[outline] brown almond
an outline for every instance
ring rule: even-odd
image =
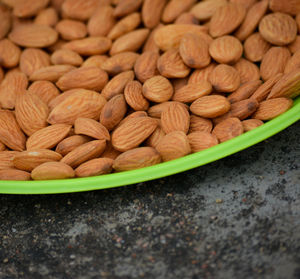
[[[213,125],[211,120],[206,118],[205,118],[192,114],[190,117],[190,124],[189,133],[198,132],[206,132],[210,133],[212,129]]]
[[[50,111],[52,111],[54,107],[55,107],[69,97],[73,93],[78,91],[78,89],[73,89],[66,91],[60,94],[48,103],[48,108],[49,106]]]
[[[285,47],[271,47],[263,57],[260,67],[260,75],[265,81],[279,73],[283,73],[286,65],[291,56],[290,51]]]
[[[259,0],[229,0],[229,2],[238,4],[243,5],[246,9],[247,11]]]
[[[121,154],[114,160],[113,167],[116,171],[120,172],[121,171],[125,171],[142,168],[150,166],[157,164],[161,162],[161,157],[159,153],[154,148],[150,147],[139,147],[127,151]]]
[[[244,53],[246,58],[252,62],[257,62],[261,61],[263,57],[271,47],[270,43],[264,40],[262,36],[257,32],[258,33],[254,33],[247,38],[244,43]]]
[[[164,8],[167,2],[167,0],[145,0],[143,1],[142,12],[142,18],[143,22],[146,27],[151,29],[158,25]]]
[[[240,78],[240,83],[243,84],[247,82],[260,79],[260,73],[259,69],[257,65],[247,60],[248,59],[241,58],[237,63],[232,66],[238,71]]]
[[[243,126],[241,121],[237,118],[229,118],[222,121],[218,124],[214,128],[212,133],[216,136],[221,143],[231,139],[240,135],[244,132]]]
[[[196,1],[197,0],[189,0],[182,2],[184,1],[178,0],[170,0],[166,5],[163,11],[162,18],[161,16],[162,21],[168,23],[172,22],[179,16],[183,13],[189,10]]]
[[[294,19],[290,15],[282,13],[276,12],[277,13],[272,13],[265,16],[263,18],[260,22],[259,27],[259,31],[264,39],[272,44],[280,46],[289,44],[295,40],[297,35],[297,25]]]
[[[220,7],[227,5],[227,0],[207,0],[205,1],[201,1],[192,7],[191,12],[196,18],[202,21],[209,20],[217,10]]]
[[[35,18],[34,21],[35,24],[44,25],[51,27],[53,27],[57,24],[58,20],[58,15],[57,11],[53,8],[49,7],[51,8],[47,8],[40,11]]]
[[[162,158],[163,161],[168,161],[183,157],[191,153],[191,148],[187,137],[185,133],[181,131],[174,131],[164,136],[160,142],[157,146],[156,149],[160,154]]]
[[[114,16],[117,17],[122,17],[127,15],[133,12],[136,12],[141,6],[143,2],[142,0],[121,0],[123,1],[119,1],[114,11]]]
[[[261,120],[265,121],[266,120],[270,120],[276,117],[285,112],[292,107],[293,103],[293,100],[288,98],[280,97],[282,98],[275,98],[264,101],[260,103],[258,108],[256,112],[253,114],[252,118]]]
[[[15,115],[12,111],[4,110],[0,110],[0,139],[2,143],[3,143],[12,150],[21,151],[25,149],[25,144],[26,140],[25,136],[21,130],[19,125],[16,120]]]
[[[217,65],[218,64],[212,63],[208,65],[208,66],[201,69],[196,69],[190,76],[188,82],[188,84],[201,82],[201,80],[204,80],[209,81],[209,77],[212,72]],[[210,1],[212,0],[208,0]]]
[[[75,169],[75,173],[76,177],[85,177],[96,176],[110,173],[112,170],[112,166],[114,162],[114,160],[109,158],[96,158],[98,159],[93,159],[86,162],[82,164]]]
[[[124,92],[124,96],[126,101],[128,105],[136,111],[144,111],[148,109],[149,107],[149,103],[144,97],[142,92],[143,88],[141,83],[137,81],[129,81],[126,86]]]
[[[73,51],[66,49],[62,49],[55,51],[51,56],[51,60],[52,64],[63,64],[75,66],[80,66],[83,62],[83,60],[81,56],[77,53]]]
[[[0,143],[0,152],[6,150],[6,146],[1,142]]]
[[[195,34],[188,33],[181,38],[179,49],[180,55],[182,59],[186,65],[192,68],[202,68],[207,66],[210,64],[211,60],[208,49],[209,49],[207,42],[200,37]]]
[[[210,22],[209,27],[209,32],[212,37],[219,37],[225,35],[227,35],[234,31],[240,25],[244,19],[246,15],[246,8],[241,5],[233,3],[229,3],[229,4],[219,7],[213,15]]]
[[[170,105],[176,101],[166,101],[168,102],[164,102],[154,105],[152,105],[148,110],[149,117],[150,116],[154,118],[160,118],[163,111]],[[188,106],[185,104],[179,102],[175,102],[178,104],[188,109]]]
[[[285,66],[284,73],[287,74],[300,68],[300,49],[294,53],[292,57],[288,60]]]
[[[115,128],[118,128],[119,127],[128,121],[133,118],[142,117],[146,117],[148,116],[147,112],[143,111],[137,111],[130,113],[124,118],[123,118]]]
[[[225,97],[217,95],[212,95],[210,96],[206,96],[199,98],[192,103],[190,107],[191,112],[199,116],[207,118],[213,118],[224,114],[229,111],[230,107],[230,102]]]
[[[232,92],[234,91],[241,85],[240,78],[238,71],[233,67],[225,64],[221,64],[217,66],[216,66],[212,72],[209,77],[209,80],[216,91],[221,92]]]
[[[80,21],[68,19],[62,19],[64,20],[59,21],[57,25],[55,27],[56,31],[60,34],[61,38],[65,40],[74,40],[83,39],[87,34],[87,28],[85,24]]]
[[[47,162],[40,165],[34,169],[31,173],[31,178],[34,180],[46,180],[63,179],[72,178],[76,175],[75,174],[74,170],[69,166],[68,165],[61,162]]]
[[[36,81],[43,80],[55,82],[60,79],[63,75],[74,69],[75,69],[75,67],[70,65],[51,65],[53,66],[49,66],[41,68],[35,71],[30,75],[29,79],[32,81]]]
[[[20,170],[14,169],[3,169],[1,170],[0,171],[0,180],[8,180],[23,181],[30,180],[30,177],[31,179],[30,173]]]
[[[7,169],[14,169],[14,167],[13,160],[16,154],[21,153],[17,151],[10,151],[6,150],[4,151],[0,151],[0,170]]]
[[[4,39],[0,40],[0,65],[6,68],[11,68],[17,66],[19,63],[21,51],[19,47],[17,46],[12,42],[8,39]]]
[[[193,14],[189,12],[184,12],[186,13],[183,13],[176,19],[174,23],[177,24],[190,24],[199,25],[199,21]]]
[[[157,61],[159,57],[158,53],[151,51],[146,51],[141,54],[136,61],[135,65],[134,66],[134,71],[136,76],[139,81],[144,82],[148,79],[151,78],[157,74]]]
[[[106,99],[101,95],[97,92],[83,89],[77,89],[77,92],[74,92],[63,101],[53,108],[53,110],[51,111],[47,120],[50,124],[54,124],[58,123],[65,124],[74,124],[75,120],[79,117],[84,117],[94,119],[99,119],[100,114],[102,109],[106,103]]]
[[[104,126],[96,120],[88,118],[80,118],[82,117],[75,119],[74,128],[75,134],[79,134],[88,136],[92,138],[102,140],[102,139],[106,140],[110,140],[110,135],[108,131],[105,126]]]
[[[218,144],[218,140],[216,136],[215,135],[208,132],[200,131],[196,131],[198,132],[193,132],[187,135],[188,140],[191,147],[192,152],[198,152],[214,146]]]
[[[243,120],[247,118],[254,113],[257,109],[259,105],[259,103],[254,99],[246,99],[234,103],[232,104],[231,105],[230,111],[228,113],[230,117],[235,117],[241,119],[239,120]]]
[[[252,130],[264,124],[261,120],[257,119],[249,119],[242,121],[242,124],[245,132]]]
[[[127,107],[124,95],[122,94],[118,94],[110,99],[105,105],[102,110],[100,116],[100,123],[109,130],[109,131],[114,129],[124,117],[127,111]]]
[[[5,5],[4,4],[0,4],[0,16],[1,20],[0,25],[0,39],[4,38],[6,36],[9,31],[11,27],[11,13],[9,8]]]
[[[46,7],[48,5],[49,1],[50,0],[18,0],[16,5],[14,5],[13,12],[14,15],[21,18],[31,17],[37,15],[39,11],[40,11]]]
[[[109,81],[103,89],[101,93],[103,97],[104,97],[108,100],[109,100],[113,97],[119,94],[122,94],[128,82],[132,81],[134,79],[134,75],[133,71],[126,71],[117,75],[111,79]]]
[[[71,125],[61,124],[54,124],[39,130],[34,133],[27,139],[26,146],[27,150],[44,149],[51,149],[54,147],[66,137],[67,137],[71,129]]]
[[[151,147],[156,148],[158,144],[159,144],[161,140],[166,134],[160,126],[157,126],[157,128],[155,130],[146,141],[146,145]]]
[[[157,102],[155,103],[160,103],[165,102],[171,99],[173,94],[173,89],[172,85],[169,80],[162,76],[154,76],[146,81],[143,85],[143,93],[144,97],[150,101]]]
[[[173,86],[175,92],[179,90],[183,87],[187,85],[188,83],[189,77],[185,77],[185,78],[174,79],[173,78],[171,82]]]
[[[33,93],[37,95],[40,99],[48,105],[50,102],[58,96],[59,96],[60,92],[59,91],[54,84],[48,81],[35,81],[29,86],[28,91]]]
[[[108,59],[108,56],[104,55],[94,55],[89,57],[82,63],[81,67],[97,67],[101,68],[103,63]]]
[[[136,117],[132,118],[123,124],[113,131],[112,136],[112,144],[115,149],[123,152],[137,147],[152,134],[158,125],[156,120],[149,117]]]
[[[148,37],[148,38],[145,43],[143,47],[143,52],[150,51],[157,53],[161,52],[160,51],[159,47],[156,43],[154,39],[155,34],[159,29],[163,27],[163,26],[164,25],[160,24],[153,29],[152,30]]]
[[[90,141],[91,140],[89,137],[80,135],[75,135],[66,138],[59,143],[56,148],[55,151],[59,153],[63,156],[64,156],[76,148]]]
[[[254,81],[250,81],[243,84],[234,92],[230,94],[227,98],[230,102],[232,104],[249,98],[258,88],[258,87],[262,85],[262,81],[260,80],[256,80]]]
[[[300,5],[299,1],[295,0],[291,0],[284,2],[283,2],[280,0],[270,0],[269,3],[269,8],[274,12],[278,12],[287,13],[292,15],[296,15],[300,13]]]
[[[83,21],[89,19],[92,15],[98,6],[100,1],[96,0],[65,0],[62,5],[62,12],[66,17]]]
[[[289,49],[291,53],[294,53],[300,49],[300,35],[298,35],[294,41],[288,45],[287,46]],[[300,24],[299,22],[299,26],[298,28],[300,31]],[[300,19],[300,15],[299,18]],[[300,20],[298,21],[300,22]]]

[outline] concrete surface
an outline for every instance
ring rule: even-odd
[[[214,163],[177,175],[141,184],[110,190],[60,195],[18,196],[0,195],[0,279],[21,278],[190,278],[300,278],[300,122],[273,137],[249,149]]]

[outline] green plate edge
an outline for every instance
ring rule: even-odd
[[[300,96],[294,102],[293,107],[285,113],[257,128],[233,139],[203,151],[186,156],[182,158],[141,169],[93,177],[68,179],[62,180],[38,181],[0,181],[0,193],[5,194],[52,194],[78,192],[105,189],[133,184],[147,181],[175,174],[197,167],[201,166],[220,159],[247,148],[270,137],[291,125],[300,119]]]

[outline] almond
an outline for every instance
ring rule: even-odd
[[[111,6],[107,5],[108,6],[99,6],[98,8],[89,19],[87,26],[87,29],[90,36],[106,36],[116,23],[114,16],[113,17],[114,10]]]
[[[157,61],[159,57],[158,53],[151,51],[146,51],[141,54],[136,61],[136,62],[134,66],[134,71],[136,76],[139,81],[144,82],[148,79],[151,78],[157,74]]]
[[[21,151],[25,149],[25,143],[26,139],[17,122],[15,116],[13,112],[6,110],[0,110],[0,139],[2,143],[3,143],[12,150]]]
[[[189,141],[189,143],[191,147],[192,152],[198,152],[214,146],[218,144],[218,140],[216,136],[215,135],[208,132],[201,131],[197,131],[197,132],[190,133],[187,137]]]
[[[165,77],[172,78],[183,78],[187,76],[190,72],[190,68],[186,66],[179,53],[177,49],[170,49],[167,51],[161,56],[160,57],[157,62],[157,67],[161,75]]]
[[[82,145],[77,147],[70,152],[66,155],[65,155],[61,161],[61,162],[66,164],[72,167],[72,168],[77,167],[81,164],[85,162],[98,157],[102,154],[104,150],[106,145],[106,141],[104,140],[94,140],[83,144]]]
[[[85,135],[91,137],[95,139],[104,140],[110,140],[110,136],[108,131],[102,124],[97,121],[93,119],[87,118],[77,118],[74,124],[75,134],[80,134]]]
[[[26,48],[22,53],[20,57],[20,65],[19,65],[22,72],[26,74],[28,76],[32,75],[34,72],[40,69],[45,67],[50,66],[50,57],[45,51],[38,49],[30,48]]]
[[[156,118],[160,118],[163,111],[169,106],[173,103],[174,103],[174,101],[171,101],[167,102],[163,102],[159,104],[151,106],[148,110],[149,117],[150,116]],[[178,102],[175,102],[178,104],[182,106],[187,109],[188,109],[188,106],[182,103]]]
[[[140,25],[141,21],[141,17],[140,13],[139,13],[135,12],[137,13],[132,13],[121,19],[114,25],[110,31],[107,36],[111,39],[114,40],[125,34],[130,32],[137,28]]]
[[[0,180],[10,180],[21,181],[30,180],[31,176],[30,177],[30,173],[21,170],[13,169],[3,169],[1,170],[0,171]]]
[[[132,52],[124,52],[115,55],[106,60],[102,65],[102,69],[109,73],[109,74],[114,75],[119,74],[119,73],[133,69],[134,65],[136,61],[139,56],[139,54]]]
[[[102,110],[100,116],[100,123],[110,131],[111,130],[118,125],[121,120],[123,119],[125,114],[126,114],[127,108],[126,102],[123,94],[119,94],[110,99],[105,105]]]
[[[124,91],[124,94],[127,104],[131,107],[136,111],[140,111],[141,110],[143,111],[148,109],[149,107],[149,103],[144,97],[142,92],[143,90],[143,88],[140,82],[136,81],[131,81],[127,83],[127,84]]]
[[[260,103],[258,108],[256,112],[251,116],[255,119],[263,120],[263,121],[272,119],[278,116],[286,111],[293,106],[293,102],[291,99],[282,97],[280,98],[275,98],[264,101]]]
[[[2,39],[0,42],[0,65],[1,65],[6,68],[11,68],[17,66],[19,63],[21,51],[19,47],[17,46],[12,42],[8,39]]]
[[[25,25],[20,25],[15,27],[9,35],[9,39],[16,44],[23,47],[34,47],[41,48],[49,46],[56,42],[58,35],[56,31],[50,27],[43,25],[32,24],[29,24]]]
[[[40,99],[48,105],[48,104],[60,94],[59,90],[56,88],[54,84],[48,81],[36,81],[32,83],[28,89],[28,91],[33,93],[37,95]]]
[[[108,81],[108,76],[106,72],[101,69],[97,67],[82,67],[84,68],[75,69],[65,74],[60,78],[56,84],[59,88],[63,91],[76,88],[81,88],[85,89],[98,91],[102,90],[107,83]]]
[[[126,117],[122,119],[116,127],[117,128],[125,123],[129,120],[133,118],[141,117],[145,117],[148,116],[147,112],[143,111],[137,111],[129,113]]]
[[[134,79],[134,75],[133,71],[126,71],[117,75],[111,79],[110,80],[103,89],[101,93],[103,97],[104,97],[108,100],[115,96],[119,94],[122,94],[128,82],[132,81]]]
[[[262,81],[258,80],[254,80],[256,81],[251,81],[247,82],[242,85],[234,92],[230,94],[227,98],[230,102],[232,104],[246,99],[250,97],[258,88],[258,87],[262,85]]]
[[[187,85],[188,83],[189,77],[184,77],[186,78],[173,79],[171,82],[175,92],[179,90],[183,87]]]
[[[59,143],[56,148],[55,151],[59,153],[63,156],[64,156],[76,148],[90,141],[90,138],[86,136],[79,135],[75,135],[66,138]]]
[[[34,21],[35,24],[44,25],[51,27],[53,27],[57,24],[58,20],[58,16],[57,11],[53,8],[48,8],[40,11],[35,18]]]
[[[154,148],[150,147],[140,147],[125,152],[119,155],[115,160],[113,164],[113,168],[117,171],[126,171],[151,166],[157,164],[161,162],[161,157],[160,155]]]
[[[52,64],[65,64],[75,66],[80,66],[83,62],[83,60],[81,56],[75,52],[67,49],[62,49],[55,51],[51,56],[51,60]]]
[[[292,52],[290,53],[294,53],[300,49],[300,35],[298,35],[295,40],[295,41],[288,45],[287,45],[289,49]],[[300,24],[299,22],[299,26],[298,28],[300,31]],[[299,18],[300,19],[300,15]],[[300,20],[298,21],[300,22]]]
[[[158,152],[159,152],[161,156],[163,161],[168,161],[176,159],[187,155],[191,153],[191,148],[187,137],[185,133],[181,131],[174,131],[164,136],[156,148]]]
[[[205,1],[201,1],[192,7],[191,12],[196,18],[202,21],[209,20],[217,10],[220,7],[227,5],[227,0],[207,0]]]
[[[199,25],[199,20],[192,14],[193,13],[188,12],[184,13],[179,16],[174,23],[177,24],[190,24]]]
[[[261,62],[260,69],[260,74],[263,80],[265,80],[265,81],[279,73],[283,73],[286,65],[291,56],[290,51],[285,47],[271,47],[264,56]]]
[[[82,67],[97,67],[101,68],[103,63],[108,59],[108,56],[104,55],[93,55],[86,59],[81,66]]]
[[[259,27],[259,31],[264,39],[272,44],[280,46],[289,44],[295,40],[297,35],[297,25],[294,19],[290,15],[282,13],[276,12],[278,13],[272,13],[265,16],[263,18],[260,22]]]
[[[112,170],[112,166],[114,162],[115,161],[109,158],[96,158],[98,159],[93,159],[82,164],[75,169],[75,173],[76,177],[85,177],[101,175],[110,173]]]
[[[242,124],[245,132],[252,130],[264,124],[261,120],[257,119],[249,119],[242,121]]]
[[[204,80],[201,80],[197,83],[192,83],[184,86],[175,92],[172,98],[172,100],[185,103],[190,103],[203,96],[208,95],[210,94],[212,90],[212,86],[208,81]]]
[[[232,104],[231,105],[230,111],[228,112],[228,116],[233,117],[240,118],[238,119],[243,120],[245,119],[254,113],[257,109],[259,105],[259,103],[254,99],[246,99],[234,103]]]
[[[65,0],[62,5],[62,11],[64,15],[70,18],[75,19],[81,20],[83,21],[89,19],[99,5],[99,1],[97,0]]]
[[[122,52],[131,51],[135,52],[135,51],[139,50],[144,43],[147,38],[149,34],[149,29],[148,29],[142,28],[144,29],[140,29],[133,31],[132,31],[116,39],[112,45],[111,49],[110,50],[110,55],[114,55]]]
[[[142,8],[142,18],[144,25],[148,28],[153,28],[158,25],[164,8],[167,2],[167,0],[144,0]]]
[[[260,33],[254,33],[251,35],[245,40],[244,45],[244,53],[246,58],[252,62],[257,62],[261,61],[263,57],[267,52],[270,48],[271,46],[268,42],[264,40]]]
[[[227,118],[216,125],[212,132],[218,139],[221,143],[231,139],[240,135],[244,132],[242,123],[241,122],[238,118]]]
[[[237,63],[233,65],[239,74],[240,78],[240,83],[243,84],[247,82],[260,79],[260,73],[259,69],[257,65],[247,60],[248,59],[241,58]]]
[[[228,4],[220,7],[219,7],[213,15],[210,22],[209,27],[209,32],[212,37],[221,37],[219,36],[227,35],[234,31],[240,25],[244,19],[246,14],[246,10],[242,5],[231,3]]]
[[[264,16],[268,8],[268,0],[264,0],[256,3],[250,7],[248,11],[244,20],[238,30],[234,34],[238,39],[242,41],[244,40],[255,30],[263,16]]]
[[[104,151],[101,155],[102,158],[106,158],[114,160],[115,159],[121,154],[121,152],[114,149],[111,143],[111,141],[109,141],[108,143],[107,141],[106,147]]]
[[[217,65],[215,63],[211,63],[211,64],[204,68],[200,69],[196,69],[190,76],[188,82],[188,84],[197,83],[202,81],[200,80],[204,80],[209,81],[209,77],[212,72]],[[210,1],[212,0],[208,0]]]
[[[155,34],[159,29],[163,27],[163,26],[164,25],[160,24],[153,29],[152,30],[148,37],[148,38],[145,43],[143,47],[143,52],[150,51],[157,53],[161,52],[160,51],[160,50],[154,39]]]
[[[63,75],[69,72],[74,69],[75,69],[75,67],[70,65],[51,65],[53,66],[44,67],[37,70],[32,73],[29,78],[32,81],[44,80],[49,81],[55,82],[60,79]]]
[[[181,38],[179,49],[180,55],[182,59],[186,65],[192,68],[202,68],[207,66],[210,64],[211,60],[208,49],[209,49],[207,42],[200,37],[195,34],[190,34],[188,33]]]
[[[172,48],[176,48],[178,47],[183,36],[188,33],[196,34],[198,35],[204,40],[208,43],[212,40],[209,35],[206,34],[207,28],[203,26],[198,25],[180,24],[171,24],[162,27],[157,30],[154,35],[154,40],[157,46],[164,51],[165,51]]]
[[[72,89],[67,91],[66,91],[60,94],[49,102],[48,105],[48,106],[50,110],[51,111],[59,104],[69,97],[73,93],[78,91],[78,89]]]
[[[258,0],[230,0],[231,3],[234,3],[242,5],[246,8],[247,12]]]
[[[85,24],[80,21],[68,19],[64,19],[60,21],[59,21],[55,27],[56,31],[60,34],[61,38],[65,40],[76,40],[83,39],[87,34],[87,28]]]
[[[48,180],[61,179],[72,178],[76,175],[75,174],[74,170],[69,166],[68,165],[61,162],[47,162],[40,165],[34,169],[31,173],[31,178],[34,180]]]
[[[14,167],[13,160],[15,156],[16,155],[21,152],[15,151],[8,151],[4,150],[6,151],[0,151],[0,170],[13,169]]]
[[[230,107],[230,103],[225,97],[217,95],[212,95],[210,96],[206,96],[199,98],[191,104],[190,108],[191,112],[199,116],[207,118],[213,118],[224,114],[229,111]]]
[[[288,13],[292,15],[297,15],[299,12],[300,14],[300,5],[299,1],[295,0],[291,0],[284,2],[283,2],[280,0],[270,0],[269,3],[269,7],[273,12],[277,12]]]
[[[119,1],[114,11],[114,16],[117,17],[122,17],[127,15],[138,10],[142,4],[143,0],[121,0],[123,1]]]
[[[99,119],[100,113],[106,102],[105,98],[98,93],[97,92],[83,89],[78,89],[78,91],[73,93],[69,96],[63,101],[56,106],[54,108],[49,115],[48,122],[51,124],[61,123],[62,124],[74,124],[75,120],[79,117],[83,117],[95,119]]]
[[[162,21],[163,21],[167,23],[173,22],[176,18],[186,11],[189,10],[196,1],[197,0],[189,0],[182,2],[184,1],[178,0],[170,0],[166,5],[163,11],[162,17]]]
[[[291,58],[290,58],[286,64],[284,71],[285,74],[289,73],[300,68],[300,48],[299,50],[295,52]]]
[[[15,16],[23,18],[30,17],[37,15],[38,12],[43,9],[48,5],[49,1],[50,0],[18,0],[17,3],[18,4],[14,6],[13,13]]]
[[[1,142],[0,143],[0,152],[6,150],[6,146]]]
[[[0,16],[1,20],[0,25],[0,39],[4,38],[7,34],[9,31],[11,27],[11,13],[7,6],[0,4]]]
[[[160,126],[157,126],[157,127],[153,133],[151,135],[146,141],[146,145],[151,147],[156,148],[158,144],[159,144],[161,140],[166,134]]]
[[[54,124],[37,131],[30,136],[27,140],[26,145],[27,150],[44,149],[51,149],[54,147],[66,137],[67,137],[71,129],[71,125],[61,124]]]
[[[21,152],[15,155],[13,161],[15,168],[26,171],[31,171],[36,167],[46,162],[56,161],[60,161],[63,157],[58,153],[51,150],[45,149],[33,149],[35,150],[25,151]]]
[[[190,117],[190,124],[189,133],[198,132],[206,132],[210,133],[212,129],[213,125],[211,120],[209,119],[194,115],[193,113]]]
[[[219,92],[232,92],[236,90],[240,85],[240,77],[238,71],[234,68],[225,64],[220,64],[214,68],[209,77],[209,79],[211,83],[215,90]]]
[[[149,117],[136,117],[129,120],[114,130],[112,134],[112,144],[115,149],[123,152],[131,149],[137,147],[152,134],[158,125],[156,120]]]
[[[169,80],[162,76],[154,76],[146,81],[143,86],[143,94],[145,98],[151,101],[159,103],[165,102],[171,99],[173,94],[173,89],[172,85],[169,81]]]

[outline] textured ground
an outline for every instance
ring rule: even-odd
[[[111,190],[59,195],[20,196],[0,195],[0,278],[84,278],[200,278],[300,278],[300,122],[274,137],[249,149],[214,163],[177,175],[149,182]]]

